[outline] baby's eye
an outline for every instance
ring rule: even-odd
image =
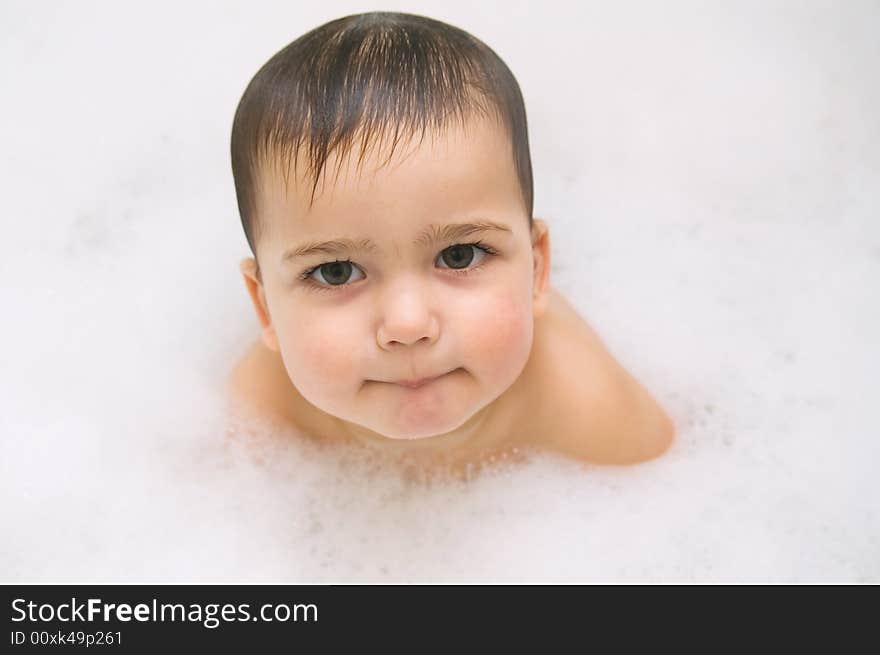
[[[492,248],[479,242],[466,244],[456,244],[445,249],[438,255],[438,260],[446,263],[445,267],[461,275],[480,267],[484,259],[498,253]],[[305,280],[314,288],[327,290],[346,286],[350,282],[361,278],[349,279],[353,269],[360,270],[351,260],[339,260],[322,264],[307,270],[300,277]],[[469,267],[474,260],[474,252],[479,252],[479,258],[476,265]]]
[[[456,244],[445,249],[441,252],[438,259],[448,264],[450,269],[462,269],[466,267],[473,261],[474,257],[473,253],[479,251],[481,256],[478,262],[487,256],[489,250],[476,244]]]
[[[353,269],[358,268],[349,260],[343,260],[326,263],[318,266],[308,271],[305,277],[311,278],[316,272],[323,280],[323,284],[331,286],[341,286],[348,282]]]

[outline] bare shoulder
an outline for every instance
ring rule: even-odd
[[[557,290],[551,288],[547,312],[536,321],[535,346],[542,352],[544,389],[543,404],[550,406],[549,432],[553,434],[551,446],[575,458],[598,464],[633,464],[656,458],[668,450],[674,439],[675,428],[672,420],[646,389],[616,361],[593,329]]]
[[[232,369],[227,378],[227,391],[236,415],[254,417],[290,427],[293,418],[288,407],[289,394],[285,394],[286,387],[291,386],[278,355],[269,350],[260,340],[256,340],[247,349]]]

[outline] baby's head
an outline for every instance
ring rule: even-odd
[[[242,225],[253,255],[240,264],[261,325],[264,344],[279,353],[291,381],[303,398],[350,429],[365,429],[395,440],[448,434],[480,416],[518,379],[531,353],[534,320],[545,308],[550,244],[544,222],[532,218],[533,190],[525,110],[517,81],[494,51],[464,31],[432,19],[407,14],[378,12],[338,18],[305,34],[274,55],[252,78],[236,110],[232,134],[232,165]],[[442,376],[417,388],[396,383]]]

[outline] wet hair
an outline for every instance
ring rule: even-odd
[[[533,185],[525,107],[517,80],[501,58],[488,46],[460,28],[424,16],[395,12],[370,12],[337,18],[305,33],[272,56],[251,79],[240,100],[234,116],[231,139],[232,170],[242,226],[254,258],[261,228],[257,215],[257,193],[262,165],[282,163],[285,170],[285,185],[292,159],[296,175],[300,148],[308,155],[307,172],[312,181],[311,206],[320,175],[330,154],[336,152],[339,166],[361,136],[360,166],[366,150],[394,132],[389,161],[401,136],[410,139],[421,129],[421,140],[430,126],[438,134],[454,119],[464,125],[473,116],[493,116],[506,129],[530,229],[533,221]]]

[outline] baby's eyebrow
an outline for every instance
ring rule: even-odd
[[[511,228],[502,224],[487,220],[482,220],[476,222],[452,223],[439,226],[431,225],[416,237],[412,245],[425,247],[436,243],[457,240],[473,234],[489,231],[512,232]],[[381,252],[381,248],[373,241],[367,238],[355,239],[347,237],[340,237],[329,240],[317,242],[309,242],[287,250],[282,256],[282,263],[286,263],[295,259],[318,253],[328,255],[336,255],[354,252]]]

